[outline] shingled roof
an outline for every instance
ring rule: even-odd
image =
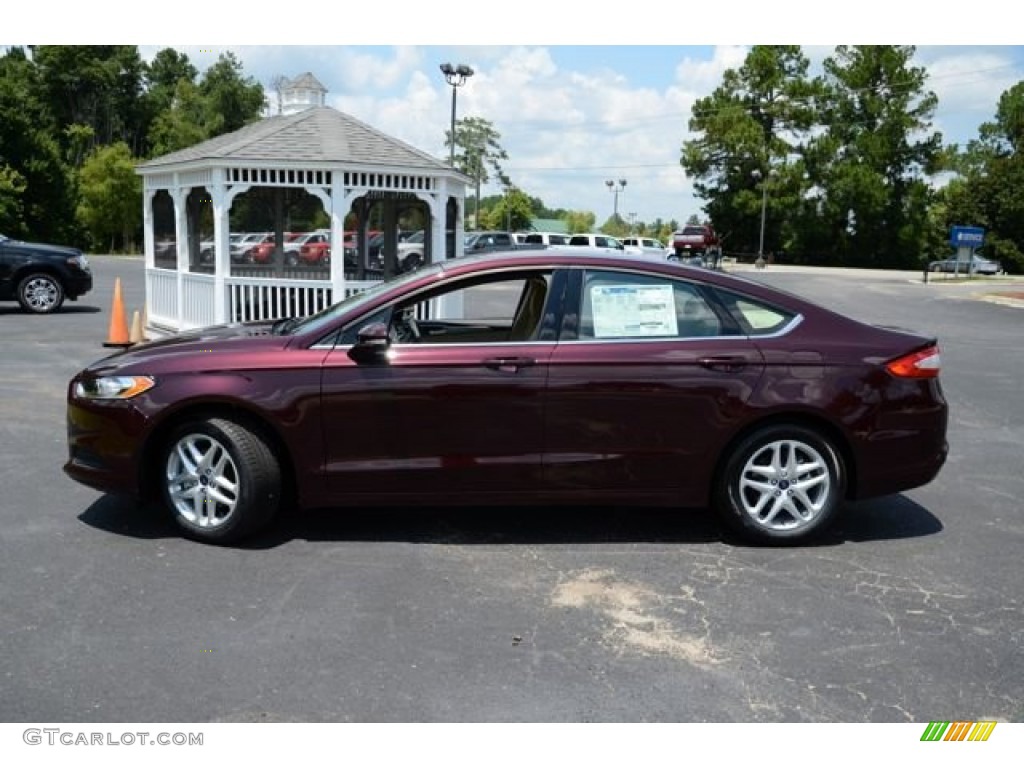
[[[173,165],[205,162],[220,164],[229,161],[251,161],[362,166],[373,165],[407,168],[411,170],[451,171],[447,164],[348,115],[330,107],[313,107],[294,114],[273,116],[185,149],[155,158],[139,165],[140,171],[162,169]]]

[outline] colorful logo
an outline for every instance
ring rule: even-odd
[[[987,741],[996,725],[996,721],[986,721],[976,722],[958,721],[956,722],[930,722],[921,737],[920,741]]]

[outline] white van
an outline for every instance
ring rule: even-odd
[[[529,232],[519,242],[525,245],[537,245],[550,246],[567,245],[569,241],[569,235],[561,233],[541,232]]]

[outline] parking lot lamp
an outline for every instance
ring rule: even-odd
[[[451,127],[450,141],[451,139],[450,163],[451,167],[455,168],[455,142],[456,106],[456,99],[457,89],[463,85],[475,73],[472,68],[463,64],[453,65],[447,62],[440,65],[440,69],[444,75],[448,84],[452,86]]]
[[[623,191],[627,183],[627,179],[619,179],[617,183],[613,180],[606,180],[605,184],[614,195],[613,212],[613,217],[616,221],[618,218],[618,196],[620,191]]]
[[[762,192],[762,198],[758,255],[755,264],[759,267],[764,267],[764,245],[768,180],[775,177],[777,173],[775,169],[771,169],[766,178],[758,169],[752,172],[754,179],[761,182]]]

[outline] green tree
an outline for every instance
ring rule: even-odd
[[[455,167],[473,180],[475,188],[475,197],[474,218],[480,218],[480,193],[481,185],[488,183],[492,177],[503,183],[508,181],[501,167],[501,161],[509,159],[507,154],[500,144],[501,136],[490,121],[477,117],[467,117],[457,121],[455,128]],[[451,130],[446,132],[446,147],[451,147],[452,141]]]
[[[989,257],[999,260],[1008,271],[1024,272],[1024,151],[1024,82],[1020,82],[1002,94],[998,103],[994,120],[979,127],[979,134],[956,159],[955,167],[959,174],[938,196],[941,207],[933,217],[937,222],[937,237],[947,236],[952,225],[974,225],[986,228],[985,251]]]
[[[95,150],[85,162],[79,172],[80,197],[76,213],[80,223],[89,234],[94,247],[106,249],[110,252],[133,249],[136,234],[141,229],[142,193],[142,180],[135,172],[135,159],[126,143],[118,143]]]
[[[57,127],[45,103],[39,96],[42,91],[38,70],[21,48],[10,48],[0,59],[0,168],[4,169],[6,203],[0,229],[5,235],[59,242],[74,242],[73,200],[74,184],[55,138]],[[17,193],[17,202],[12,204],[11,196]]]
[[[220,55],[218,59],[204,74],[199,86],[199,93],[203,97],[207,113],[206,118],[210,137],[234,131],[259,118],[266,102],[264,91],[261,85],[251,77],[244,76],[242,64],[233,53],[227,52]]]
[[[23,219],[22,196],[26,187],[24,178],[14,169],[5,165],[0,165],[0,234],[21,231]]]
[[[159,114],[155,119],[150,130],[149,141],[153,155],[158,156],[179,150],[201,142],[211,135],[208,123],[206,106],[196,86],[185,79],[180,79],[175,88],[175,94],[170,107]]]
[[[164,56],[156,75],[160,77],[155,103],[159,104],[165,97],[172,77],[177,75],[169,105],[154,117],[149,134],[149,144],[153,155],[161,155],[188,147],[210,138],[236,130],[259,118],[264,104],[264,93],[262,87],[251,79],[242,76],[240,61],[229,52],[221,55],[217,62],[206,71],[198,85],[187,77],[192,70],[186,59]]]
[[[566,222],[568,230],[570,234],[593,232],[596,220],[595,214],[588,211],[567,211],[560,218]]]
[[[915,51],[912,46],[841,46],[824,62],[826,91],[822,117],[827,130],[812,141],[807,156],[807,166],[818,193],[804,203],[800,219],[809,225],[802,232],[804,250],[830,252],[832,261],[848,265],[917,267],[927,248],[929,227],[928,212],[931,196],[926,177],[940,169],[943,156],[941,134],[929,130],[938,98],[925,89],[926,70],[910,65]]]
[[[683,144],[681,164],[693,181],[696,194],[707,201],[704,211],[719,231],[731,233],[730,244],[734,249],[754,252],[759,240],[762,197],[761,179],[773,179],[773,191],[766,213],[767,242],[778,244],[787,236],[782,232],[786,213],[807,189],[800,155],[815,120],[815,98],[821,89],[821,83],[808,77],[809,62],[798,46],[754,46],[739,69],[726,70],[721,85],[709,96],[696,101],[688,127],[699,136]]]
[[[512,186],[506,194],[496,198],[493,205],[489,209],[483,223],[487,228],[511,231],[516,231],[529,229],[533,215],[529,197],[521,190]]]
[[[144,66],[136,46],[32,46],[33,60],[38,69],[43,98],[59,127],[77,124],[88,126],[93,130],[93,145],[124,141],[136,148],[144,136],[141,123],[143,115],[140,99],[143,87]],[[58,137],[64,149],[63,137]]]

